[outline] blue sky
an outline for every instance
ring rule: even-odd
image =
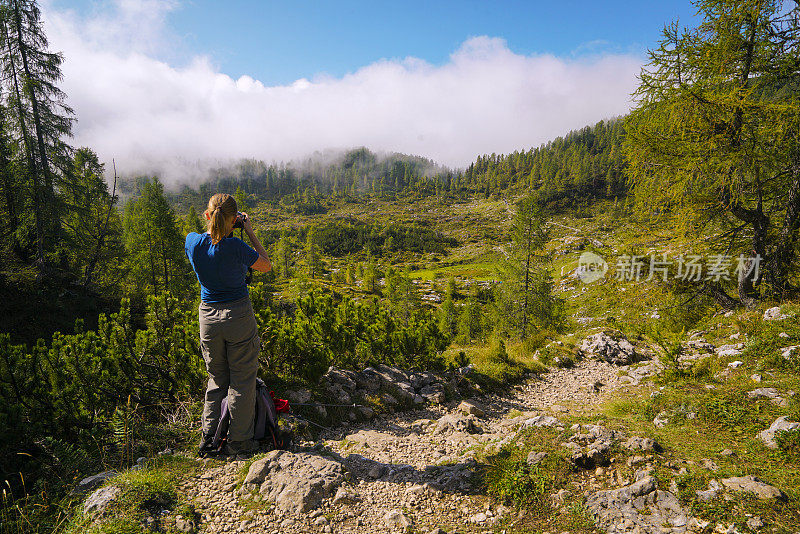
[[[655,43],[664,24],[677,18],[689,23],[695,10],[687,0],[629,1],[419,1],[377,1],[343,0],[335,1],[186,0],[175,4],[166,20],[166,25],[180,40],[169,49],[161,50],[158,55],[171,63],[181,64],[194,55],[208,55],[221,71],[235,78],[248,75],[269,85],[284,84],[323,73],[338,77],[382,58],[418,57],[434,64],[442,64],[459,45],[470,37],[485,35],[504,38],[512,51],[524,55],[550,53],[564,58],[602,52],[625,52],[641,54]],[[106,7],[110,2],[91,0],[55,0],[51,3],[58,8],[71,8],[86,16]]]
[[[529,149],[587,125],[626,114],[635,103],[632,97],[648,48],[656,45],[664,25],[677,18],[692,26],[693,8],[687,1],[527,2],[431,1],[371,2],[348,0],[329,2],[169,0],[42,0],[45,28],[53,49],[65,54],[63,87],[78,119],[73,144],[93,147],[103,160],[136,172],[157,172],[165,178],[201,174],[205,164],[246,157],[278,162],[305,157],[315,152],[364,146],[379,152],[400,152],[420,155],[452,167],[463,167],[479,155]]]

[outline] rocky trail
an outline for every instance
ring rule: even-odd
[[[505,395],[489,395],[447,405],[432,405],[423,409],[403,412],[323,434],[318,442],[300,442],[289,451],[274,451],[251,465],[244,485],[236,486],[245,462],[237,461],[206,469],[182,486],[203,515],[199,525],[202,532],[338,532],[345,533],[401,531],[430,532],[493,532],[491,527],[513,512],[505,507],[493,505],[480,491],[476,477],[476,450],[481,447],[497,450],[515,436],[518,429],[527,425],[546,426],[561,425],[557,418],[547,414],[569,411],[565,404],[578,403],[585,405],[600,402],[620,386],[619,367],[606,362],[586,359],[571,369],[558,369],[516,387]],[[252,506],[260,500],[274,501],[274,506]]]
[[[558,464],[569,476],[543,490],[544,507],[555,515],[574,514],[576,505],[585,531],[644,534],[739,533],[735,525],[696,518],[680,503],[682,476],[700,472],[708,486],[693,491],[698,501],[757,499],[769,506],[788,497],[780,489],[752,476],[717,477],[718,467],[711,457],[694,462],[669,455],[655,440],[607,428],[602,421],[585,425],[573,422],[598,413],[598,405],[622,394],[659,395],[657,387],[641,381],[664,367],[643,347],[636,347],[623,337],[599,332],[585,338],[576,349],[579,362],[567,368],[553,368],[499,393],[482,394],[479,387],[462,377],[471,371],[468,367],[443,376],[427,372],[413,373],[382,365],[356,372],[331,368],[320,380],[319,388],[338,403],[353,405],[328,421],[331,427],[313,437],[296,434],[290,450],[273,450],[246,460],[195,459],[200,468],[183,477],[177,488],[195,511],[192,517],[163,515],[169,531],[193,533],[379,533],[410,532],[436,534],[527,531],[525,511],[507,507],[486,495],[486,466],[500,450],[513,451],[528,471]],[[690,363],[714,354],[732,359],[741,354],[743,343],[715,346],[705,341],[699,331],[686,344],[685,360]],[[113,484],[96,490],[85,502],[84,513],[103,515],[104,508],[120,492]],[[781,431],[800,431],[800,424],[782,416],[757,435],[765,447],[776,448],[775,435]],[[761,387],[745,392],[749,399],[763,399],[782,407],[793,392]],[[312,392],[301,390],[286,393],[295,403],[308,405]],[[760,517],[750,513],[746,522],[747,531],[756,532],[764,526]],[[654,427],[664,426],[674,414],[661,412],[651,421]],[[719,375],[723,379],[743,362],[734,359]],[[377,413],[363,404],[368,401],[381,408]],[[717,453],[721,457],[735,454],[727,449]],[[556,441],[548,444],[541,440],[548,436]]]

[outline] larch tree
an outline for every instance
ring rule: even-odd
[[[97,154],[88,148],[81,148],[75,151],[71,173],[72,177],[68,186],[61,189],[61,197],[66,208],[63,218],[65,233],[71,245],[69,249],[72,253],[70,262],[75,270],[83,277],[83,287],[90,287],[99,273],[102,287],[110,287],[120,280],[116,279],[123,270],[122,266],[124,247],[122,243],[122,224],[117,208],[116,175],[114,181],[114,189],[110,194],[104,176],[104,166],[99,160]]]
[[[177,218],[165,198],[163,184],[156,178],[144,182],[139,198],[128,201],[125,207],[124,218],[124,239],[128,257],[128,268],[132,276],[131,283],[138,288],[149,288],[154,291],[167,290],[178,295],[187,285],[189,272],[184,250],[184,240],[179,233]]]
[[[709,237],[719,251],[748,258],[736,281],[739,302],[751,307],[767,294],[779,298],[797,290],[791,285],[798,258],[797,238],[800,219],[800,33],[798,3],[779,0],[702,0],[694,2],[701,20],[697,28],[681,29],[676,22],[666,26],[659,47],[649,52],[649,63],[641,70],[636,106],[626,121],[625,151],[629,162],[628,173],[639,207],[666,222],[673,222],[691,237],[700,238],[707,227],[717,232]],[[737,304],[720,284],[711,281],[703,288],[725,305]]]
[[[547,267],[548,257],[541,252],[548,238],[544,217],[541,211],[538,198],[530,195],[517,202],[511,235],[512,239],[509,244],[506,258],[501,263],[502,284],[499,290],[501,305],[501,313],[510,329],[518,332],[522,340],[528,337],[530,326],[547,327],[559,317],[560,301],[552,294],[552,283]]]

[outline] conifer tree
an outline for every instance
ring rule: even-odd
[[[136,287],[149,289],[153,291],[167,290],[175,294],[180,294],[187,286],[189,270],[184,251],[184,240],[179,232],[176,218],[164,195],[164,187],[156,177],[143,183],[140,197],[129,201],[125,206],[124,221],[124,239],[128,257],[127,264],[132,277],[131,281]]]
[[[281,236],[280,240],[275,244],[275,257],[280,275],[287,279],[292,277],[292,273],[291,267],[292,265],[292,247],[290,239],[287,233],[284,231]]]
[[[199,233],[204,233],[207,229],[198,215],[194,206],[195,205],[191,205],[183,221],[182,234],[187,235],[192,232]]]
[[[35,224],[38,262],[44,268],[45,254],[54,248],[61,230],[61,217],[63,209],[58,193],[69,182],[70,148],[63,140],[70,136],[73,122],[72,111],[65,103],[65,95],[56,85],[61,79],[62,55],[48,51],[48,41],[43,31],[40,10],[34,0],[9,0],[0,4],[0,28],[3,45],[0,54],[0,63],[8,88],[10,124],[14,125],[21,163],[28,183]]]
[[[530,325],[545,326],[558,315],[559,301],[552,294],[552,283],[546,267],[547,258],[540,253],[547,239],[544,217],[541,212],[537,198],[530,196],[518,202],[512,230],[512,238],[507,256],[501,264],[501,271],[503,282],[499,290],[502,313],[510,330],[518,331],[523,341],[528,336]]]
[[[98,273],[102,288],[106,288],[118,282],[124,255],[124,247],[122,243],[122,224],[116,206],[117,202],[116,191],[109,193],[107,184],[104,178],[104,166],[100,162],[96,153],[88,148],[81,148],[74,153],[71,184],[62,191],[62,198],[66,208],[64,216],[64,226],[71,245],[70,250],[72,254],[71,262],[76,271],[82,275],[84,288],[90,286]]]
[[[636,105],[626,122],[626,154],[630,162],[629,173],[641,211],[659,214],[662,222],[675,222],[677,227],[697,237],[705,226],[724,229],[711,239],[722,253],[763,258],[757,275],[750,269],[741,269],[737,287],[740,301],[752,307],[767,292],[779,297],[793,291],[790,275],[798,257],[797,238],[800,225],[800,103],[797,97],[800,80],[800,25],[797,4],[781,0],[701,0],[693,2],[702,21],[696,28],[681,29],[676,22],[665,27],[659,47],[650,52],[650,62],[641,72]],[[709,292],[722,302],[731,301],[722,287],[711,287]]]
[[[305,264],[308,277],[313,279],[321,274],[322,267],[321,252],[321,247],[319,241],[319,234],[317,228],[314,226],[310,226],[308,230],[306,238],[306,242],[304,251],[305,255]]]

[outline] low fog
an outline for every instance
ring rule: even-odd
[[[159,172],[168,183],[200,177],[206,167],[240,158],[257,158],[268,162],[301,159],[314,152],[363,146],[378,152],[399,152],[423,156],[450,167],[464,167],[479,154],[508,152],[536,146],[571,130],[627,112],[643,58],[624,54],[594,55],[568,59],[545,55],[522,55],[512,52],[503,39],[486,36],[472,37],[463,42],[441,66],[414,57],[376,61],[340,78],[313,73],[287,86],[268,86],[246,75],[234,80],[215,67],[213,58],[194,56],[187,65],[176,66],[162,60],[163,51],[185,46],[168,31],[164,22],[176,5],[173,0],[116,0],[88,19],[44,5],[44,18],[52,49],[65,54],[63,87],[78,118],[72,145],[92,147],[106,163],[114,157],[121,174]]]

